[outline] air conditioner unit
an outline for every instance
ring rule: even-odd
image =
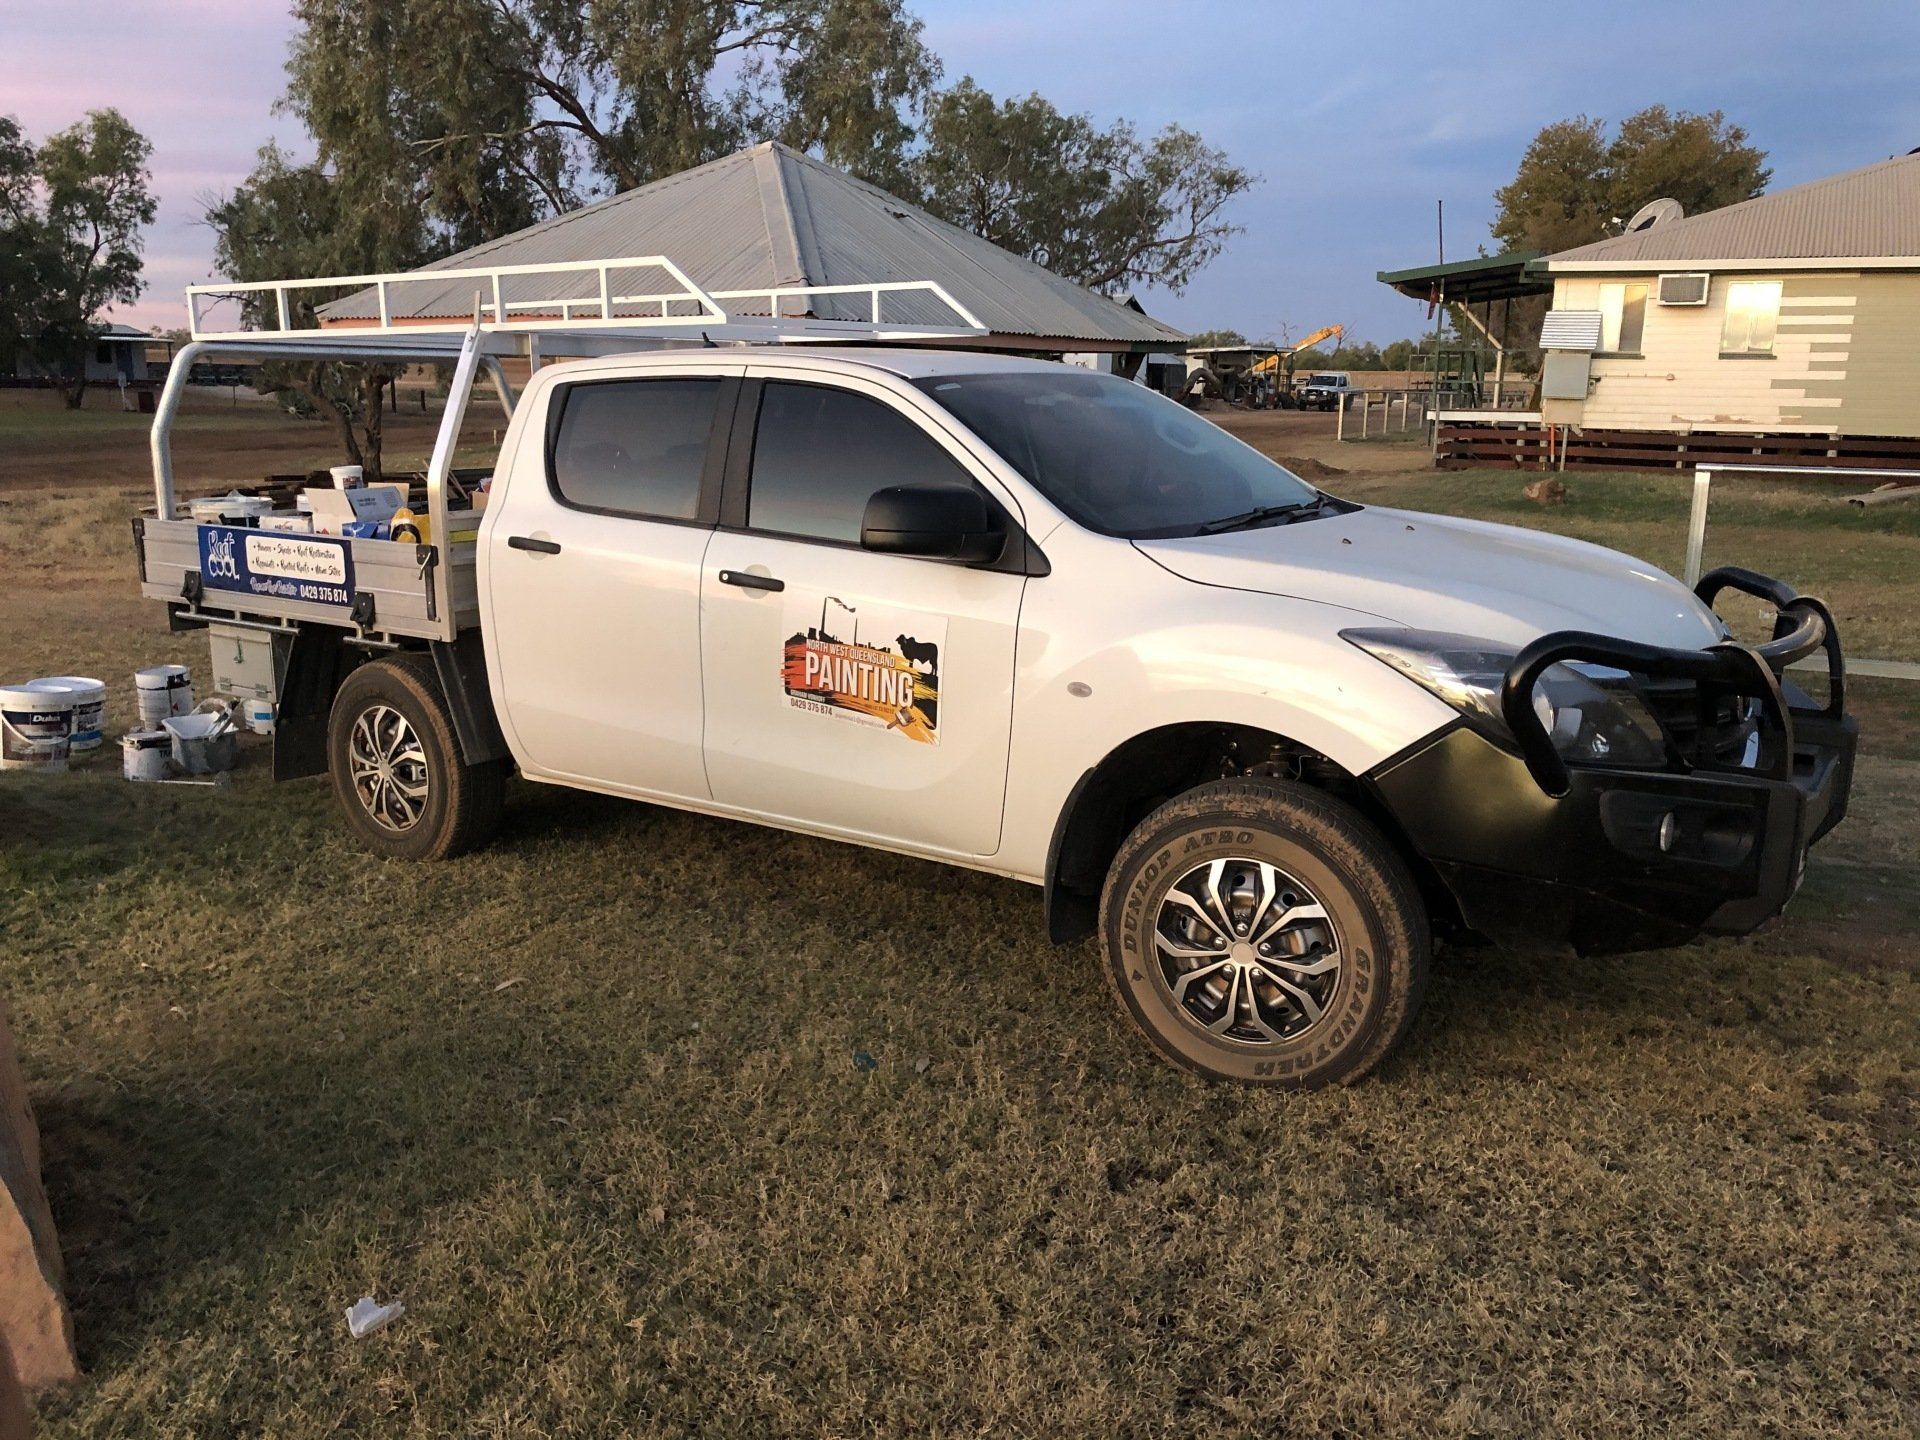
[[[1658,277],[1657,302],[1664,306],[1704,306],[1708,302],[1710,275],[1702,272],[1663,274]]]

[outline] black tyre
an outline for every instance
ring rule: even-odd
[[[402,653],[360,666],[340,686],[331,710],[328,739],[329,768],[334,790],[357,837],[374,853],[392,859],[433,860],[449,858],[484,844],[498,828],[504,798],[505,762],[466,765],[431,662],[425,655]]]
[[[1371,1071],[1407,1032],[1424,993],[1431,941],[1417,886],[1392,848],[1357,811],[1315,790],[1277,780],[1224,780],[1190,790],[1151,813],[1123,843],[1108,874],[1099,914],[1104,968],[1123,1008],[1165,1060],[1211,1078],[1305,1089],[1354,1081]]]

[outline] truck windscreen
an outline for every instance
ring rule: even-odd
[[[1138,539],[1196,535],[1231,516],[1312,503],[1317,494],[1306,482],[1178,404],[1122,379],[1060,367],[1055,374],[1013,373],[933,376],[915,383],[958,418],[1074,521],[1100,533]]]

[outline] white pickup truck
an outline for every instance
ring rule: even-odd
[[[508,775],[736,818],[999,873],[1041,887],[1053,941],[1093,935],[1119,1005],[1162,1057],[1209,1077],[1301,1087],[1348,1081],[1371,1071],[1404,1035],[1420,1004],[1433,934],[1632,950],[1751,930],[1784,908],[1812,844],[1844,814],[1856,740],[1830,615],[1819,603],[1746,571],[1715,571],[1695,593],[1649,564],[1571,539],[1335,499],[1144,386],[1045,362],[964,351],[761,347],[626,354],[540,368],[516,402],[483,511],[446,517],[448,550],[401,545],[406,567],[366,556],[380,541],[349,541],[341,593],[273,602],[192,566],[211,538],[229,558],[235,535],[157,515],[140,522],[143,580],[183,626],[235,620],[273,627],[282,646],[280,774],[328,772],[353,830],[381,856],[437,860],[485,842],[499,823]],[[454,569],[428,619],[355,586],[359,574]],[[1737,645],[1711,603],[1728,586],[1766,598],[1779,612],[1774,641]],[[1817,704],[1782,677],[1784,665],[1825,650],[1832,689]]]

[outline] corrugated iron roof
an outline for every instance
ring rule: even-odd
[[[1094,293],[845,173],[777,142],[768,142],[648,185],[619,194],[437,262],[423,270],[598,260],[629,255],[664,254],[709,292],[784,286],[936,280],[997,335],[1180,347],[1188,337],[1128,306]],[[472,312],[471,281],[438,287],[411,281],[391,292],[394,319],[461,316]],[[895,322],[950,326],[955,318],[938,300],[910,293],[887,297],[885,316]],[[513,300],[590,299],[587,276],[541,277],[513,289]],[[866,319],[866,297],[817,297],[813,308],[822,319]],[[373,318],[378,306],[369,290],[322,307],[328,319]],[[658,274],[634,277],[637,286],[666,290],[672,283]]]
[[[1572,263],[1620,262],[1627,265],[1702,264],[1717,261],[1913,259],[1920,266],[1920,155],[1905,155],[1718,209],[1554,254],[1541,263],[1551,270]]]

